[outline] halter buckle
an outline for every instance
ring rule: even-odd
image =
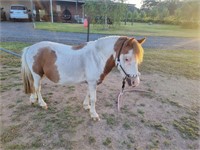
[[[121,65],[120,60],[117,59],[116,64],[117,66]]]

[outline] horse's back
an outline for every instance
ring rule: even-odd
[[[29,68],[31,68],[32,72],[35,73],[41,77],[45,76],[52,81],[56,83],[65,83],[78,82],[82,82],[85,77],[84,73],[84,58],[86,57],[82,57],[84,52],[84,50],[74,50],[70,47],[72,46],[47,41],[43,41],[35,44],[31,46],[27,49],[26,55],[26,59],[28,62]]]

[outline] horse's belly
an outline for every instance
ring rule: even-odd
[[[85,73],[83,68],[71,67],[70,68],[66,68],[62,70],[59,70],[59,75],[60,77],[59,84],[74,84],[79,83],[87,80],[86,79]]]

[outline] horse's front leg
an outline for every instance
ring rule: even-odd
[[[86,110],[90,110],[91,106],[90,105],[90,98],[89,91],[87,91],[87,94],[84,100],[83,104],[83,108]]]
[[[96,98],[96,89],[97,85],[96,82],[90,82],[92,83],[88,83],[89,89],[90,102],[91,102],[90,114],[92,118],[93,119],[98,121],[99,120],[100,120],[99,116],[96,112],[95,106]]]

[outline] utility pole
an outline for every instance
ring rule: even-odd
[[[33,7],[33,0],[30,0],[31,6],[31,15],[32,13],[31,18],[33,23],[33,27],[35,30],[35,15],[37,14],[34,14],[35,9],[34,8],[36,7]]]
[[[52,1],[53,0],[50,0],[50,7],[51,19],[52,24],[53,22],[53,9],[52,4],[53,6]]]
[[[78,11],[77,13],[78,7],[78,0],[76,0],[76,15],[78,15]]]

